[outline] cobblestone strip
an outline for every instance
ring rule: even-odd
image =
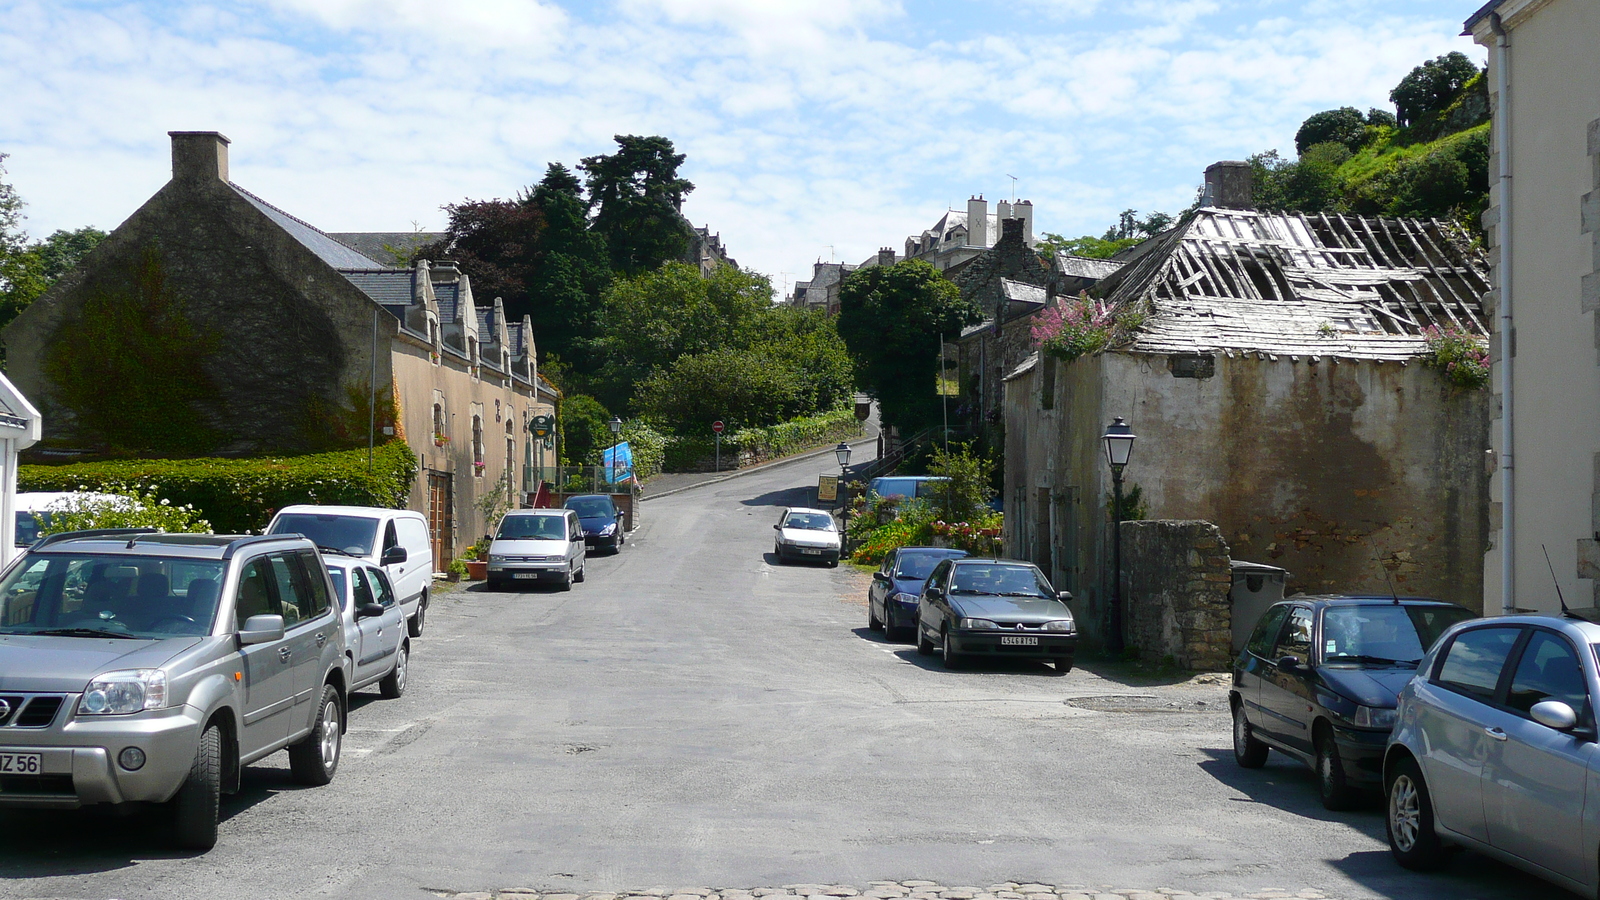
[[[614,892],[551,892],[528,888],[505,888],[494,891],[455,892],[433,889],[434,895],[451,900],[847,900],[1051,900],[1171,900],[1175,898],[1195,898],[1199,900],[1338,900],[1315,889],[1265,889],[1236,893],[1220,891],[1193,892],[1169,887],[1139,889],[1109,885],[1022,883],[1010,882],[986,886],[948,886],[925,880],[871,882],[864,887],[817,884],[801,884],[743,889],[727,888],[655,888]]]

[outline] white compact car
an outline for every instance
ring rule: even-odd
[[[433,575],[433,550],[427,520],[419,513],[407,510],[362,507],[295,505],[280,510],[267,528],[267,534],[303,534],[320,547],[327,547],[361,559],[384,570],[397,594],[408,625],[409,637],[420,637],[424,627]]]
[[[322,553],[334,590],[334,597],[341,611],[345,641],[348,676],[348,693],[376,684],[385,700],[402,696],[406,686],[409,658],[409,638],[404,617],[395,592],[383,570],[357,558],[324,549]]]
[[[842,552],[842,537],[830,512],[823,510],[800,508],[789,508],[775,527],[774,553],[780,563],[789,560],[811,560],[825,562],[831,566],[837,566]]]
[[[514,583],[554,582],[564,591],[573,584],[584,581],[584,563],[586,555],[585,535],[577,511],[565,509],[522,509],[507,513],[501,521],[490,546],[487,576],[490,589],[497,590]]]

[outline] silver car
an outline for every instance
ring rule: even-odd
[[[487,585],[492,590],[500,590],[517,583],[554,582],[561,590],[569,590],[574,583],[582,583],[585,578],[586,545],[584,532],[577,512],[569,509],[522,509],[508,512],[501,520],[491,543],[487,571]]]
[[[1585,621],[1547,616],[1510,616],[1462,623],[1443,634],[1401,693],[1397,723],[1384,756],[1388,835],[1393,855],[1403,867],[1426,870],[1444,863],[1448,845],[1467,847],[1526,870],[1590,898],[1600,884],[1600,759],[1593,702],[1600,694],[1596,656],[1600,627]]]
[[[377,683],[382,698],[397,699],[404,693],[409,667],[409,637],[402,608],[386,572],[360,559],[325,549],[321,550],[333,587],[335,600],[340,606],[345,637],[348,691],[353,692]]]
[[[0,575],[0,807],[57,808],[143,802],[170,803],[178,846],[208,849],[217,839],[219,794],[238,791],[243,766],[287,747],[295,780],[316,786],[331,782],[339,763],[346,706],[345,642],[323,560],[308,539],[284,536],[241,537],[155,533],[148,528],[54,534],[33,546]]]

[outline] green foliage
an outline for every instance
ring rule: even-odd
[[[1136,237],[1109,240],[1088,235],[1070,239],[1054,233],[1045,233],[1037,244],[1042,256],[1053,257],[1057,254],[1090,258],[1111,258],[1123,250],[1141,243],[1144,238]]]
[[[878,400],[883,423],[910,433],[939,421],[940,399],[936,391],[941,337],[954,338],[964,327],[982,321],[979,309],[933,267],[922,260],[906,260],[890,266],[876,266],[856,270],[845,279],[840,292],[841,311],[837,319],[838,331],[855,362],[858,385]]]
[[[616,135],[617,153],[584,158],[578,167],[587,177],[590,209],[593,213],[593,230],[604,237],[610,250],[611,268],[621,275],[632,276],[653,270],[666,262],[683,258],[688,250],[692,228],[680,212],[684,196],[695,188],[693,184],[677,175],[686,155],[675,153],[673,143],[667,138]]]
[[[1303,155],[1313,146],[1328,143],[1340,144],[1352,153],[1358,150],[1371,139],[1371,126],[1384,122],[1381,118],[1374,121],[1363,115],[1358,109],[1346,106],[1317,113],[1306,119],[1297,132],[1295,139],[1296,152]],[[1393,120],[1394,116],[1388,115],[1388,120]],[[1381,113],[1374,109],[1373,114]]]
[[[468,567],[465,560],[457,558],[450,561],[446,568],[447,572],[459,579],[464,578],[468,575]]]
[[[1439,327],[1431,326],[1423,331],[1427,349],[1424,364],[1441,371],[1447,381],[1460,388],[1471,390],[1487,388],[1490,382],[1491,366],[1487,347],[1483,338],[1462,331],[1452,326]]]
[[[403,441],[392,441],[377,448],[369,471],[366,449],[293,457],[250,459],[146,459],[72,464],[59,466],[25,465],[19,468],[19,491],[91,491],[124,490],[166,498],[173,504],[190,507],[221,533],[240,533],[263,529],[275,511],[291,504],[353,505],[404,508],[417,472],[417,459]]]
[[[1144,520],[1148,514],[1148,509],[1143,497],[1141,485],[1132,483],[1126,483],[1123,488],[1120,521],[1137,521]],[[1115,496],[1107,498],[1105,506],[1107,515],[1114,516],[1116,512]]]
[[[873,507],[881,503],[877,497],[856,502],[864,507],[862,513],[853,514],[848,531],[850,538],[860,543],[851,554],[851,561],[867,564],[880,564],[889,551],[904,546],[930,545],[933,541],[934,512],[927,503],[916,501],[898,504],[893,509],[893,515],[880,523],[880,510]]]
[[[1030,329],[1034,344],[1049,355],[1069,363],[1082,356],[1094,353],[1125,342],[1144,322],[1145,314],[1131,307],[1115,312],[1103,302],[1090,297],[1085,293],[1076,298],[1064,298],[1036,314]]]
[[[950,478],[949,482],[939,486],[931,500],[945,522],[974,522],[990,514],[987,505],[994,493],[990,484],[995,464],[993,460],[973,452],[970,444],[958,444],[952,450],[935,446],[928,470],[930,475]]]
[[[475,502],[475,508],[485,522],[485,527],[491,529],[495,527],[503,516],[513,507],[513,476],[509,470],[502,473],[493,485],[489,486]],[[473,550],[479,549],[475,543]],[[475,551],[472,558],[477,558]],[[487,544],[482,549],[487,550]]]
[[[773,425],[808,411],[802,407],[800,380],[795,372],[764,351],[725,348],[681,356],[667,368],[652,375],[639,385],[636,404],[643,414],[687,433],[707,428],[714,421],[722,419],[732,427]]]
[[[41,529],[40,535],[103,528],[152,527],[168,533],[212,533],[211,523],[201,517],[189,504],[175,505],[150,490],[118,484],[106,484],[95,493],[109,496],[92,497],[80,496],[70,497],[50,507],[49,523]]]
[[[745,456],[758,460],[774,459],[859,436],[862,432],[861,424],[850,409],[840,409],[761,428],[743,428],[724,433],[721,441],[723,468],[730,470],[736,467],[738,458]],[[708,425],[670,439],[665,451],[665,471],[693,471],[703,468],[712,461],[715,451],[715,440]]]
[[[620,438],[629,443],[633,459],[635,477],[642,482],[662,472],[669,438],[641,419],[632,419],[624,422]]]
[[[223,437],[207,420],[206,410],[219,402],[217,390],[206,373],[205,360],[218,347],[219,337],[196,329],[185,315],[185,302],[168,285],[159,248],[147,246],[124,283],[90,294],[75,315],[61,325],[42,364],[45,373],[57,387],[57,398],[76,415],[78,433],[113,452],[169,456],[200,455],[216,449]]]
[[[1402,126],[1412,126],[1422,123],[1431,116],[1439,116],[1458,98],[1469,81],[1479,74],[1480,68],[1468,57],[1457,50],[1416,66],[1391,92],[1390,99],[1396,106],[1398,122]]]
[[[561,458],[563,464],[572,466],[600,464],[602,451],[613,444],[609,425],[612,415],[599,401],[588,395],[577,394],[568,396],[558,405],[562,431]]]
[[[21,229],[25,203],[4,178],[6,154],[0,153],[0,327],[6,325],[105,238],[106,233],[89,226],[72,231],[58,230],[42,241],[29,243]]]

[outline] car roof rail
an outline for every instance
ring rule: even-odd
[[[231,541],[224,550],[222,558],[226,560],[231,558],[237,551],[259,544],[306,540],[304,535],[296,533],[279,533],[281,534],[245,536]]]
[[[135,538],[142,535],[159,533],[159,529],[148,527],[134,527],[91,529],[68,532],[60,532],[49,535],[34,543],[29,549],[39,549],[59,542],[107,537],[122,537]]]

